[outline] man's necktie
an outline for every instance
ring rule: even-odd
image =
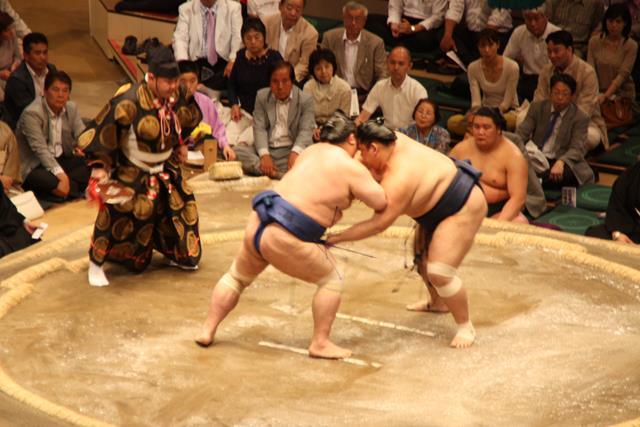
[[[217,63],[218,57],[216,50],[215,41],[215,15],[209,8],[206,13],[207,19],[207,59],[210,65],[214,65]]]

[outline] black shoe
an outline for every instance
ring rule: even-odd
[[[123,45],[121,50],[123,54],[128,55],[135,55],[137,52],[137,38],[131,35],[126,37]]]

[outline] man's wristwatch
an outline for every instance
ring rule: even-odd
[[[416,28],[415,25],[411,25],[410,28],[411,32],[414,33],[416,32]]]
[[[619,238],[621,234],[621,232],[619,231],[615,231],[613,232],[612,233],[612,239],[615,241],[617,241]]]

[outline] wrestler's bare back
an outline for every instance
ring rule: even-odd
[[[343,211],[348,208],[354,198],[358,199],[374,210],[382,210],[386,205],[386,199],[381,187],[373,178],[368,170],[359,162],[353,159],[343,148],[327,143],[318,143],[306,148],[296,161],[293,167],[273,189],[290,203],[325,227],[330,227],[340,220]]]
[[[437,151],[423,145],[400,133],[397,133],[396,146],[388,162],[387,167],[382,175],[381,184],[387,195],[389,206],[394,205],[402,208],[396,212],[396,217],[405,214],[414,218],[422,215],[432,209],[444,193],[455,176],[457,169],[454,164],[448,157]]]

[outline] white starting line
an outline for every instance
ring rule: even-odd
[[[432,332],[395,324],[393,323],[380,321],[361,317],[353,316],[337,313],[336,317],[341,319],[348,320],[369,325],[373,326],[377,326],[401,331],[408,332],[430,337],[435,337],[435,333]]]
[[[301,348],[294,347],[286,345],[274,343],[266,341],[260,341],[258,344],[261,346],[291,352],[302,355],[309,356],[308,350]],[[377,368],[377,369],[382,367],[382,364],[375,362],[368,362],[358,358],[348,357],[350,358],[336,359],[339,361],[351,364],[360,366]]]

